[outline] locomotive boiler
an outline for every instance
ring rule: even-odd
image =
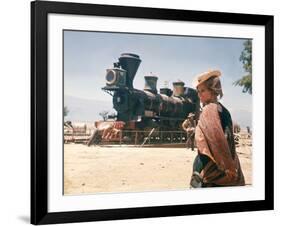
[[[133,82],[141,61],[138,55],[130,53],[122,53],[117,62],[113,64],[113,68],[107,69],[105,79],[107,85],[101,89],[112,96],[113,106],[117,113],[116,117],[103,121],[97,121],[95,124],[97,129],[93,134],[88,144],[97,143],[115,142],[131,144],[160,143],[184,143],[186,136],[181,127],[182,123],[190,113],[196,113],[199,109],[199,100],[196,90],[189,87],[184,87],[185,83],[179,80],[173,83],[173,90],[166,87],[160,88],[160,91],[157,90],[157,83],[158,77],[153,75],[144,76],[145,85],[143,90],[133,88]]]

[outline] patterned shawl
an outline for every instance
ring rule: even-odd
[[[221,185],[230,186],[241,185],[245,185],[244,178],[236,151],[233,159],[230,148],[224,133],[222,127],[218,110],[218,104],[214,103],[210,103],[204,107],[199,119],[198,124],[195,131],[195,138],[199,153],[208,156],[211,160],[200,173],[203,179],[203,183],[207,185]]]

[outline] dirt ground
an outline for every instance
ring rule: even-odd
[[[93,146],[89,147],[81,144],[64,144],[64,191],[65,195],[71,194],[115,192],[129,192],[152,191],[175,190],[180,190],[189,189],[189,183],[192,171],[192,167],[193,161],[196,155],[196,151],[191,151],[191,149],[181,148],[140,148],[124,146],[125,147],[105,147]],[[237,148],[237,152],[239,157],[247,185],[251,185],[252,176],[251,146],[246,145]]]

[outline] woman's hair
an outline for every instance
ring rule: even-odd
[[[203,83],[205,83],[207,88],[212,91],[213,91],[216,96],[220,96],[220,100],[222,98],[223,94],[221,84],[219,77],[212,77],[210,78]]]

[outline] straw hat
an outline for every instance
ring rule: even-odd
[[[197,76],[196,77],[193,82],[193,87],[197,88],[198,86],[207,80],[212,77],[217,77],[221,76],[221,72],[218,70],[209,70],[206,72],[202,73]]]

